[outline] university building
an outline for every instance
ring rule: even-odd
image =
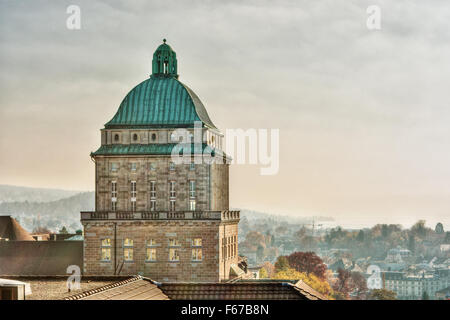
[[[196,94],[178,79],[177,55],[165,41],[154,52],[150,77],[133,88],[122,101],[117,112],[101,131],[101,147],[90,155],[95,164],[95,212],[81,212],[81,222],[84,228],[83,273],[87,275],[142,275],[157,281],[170,282],[216,282],[225,280],[242,271],[238,265],[238,233],[239,211],[229,211],[229,159],[222,151],[223,135],[210,119],[204,106]],[[174,160],[172,153],[181,154],[187,150],[183,163]],[[202,154],[209,154],[212,161],[203,161]]]

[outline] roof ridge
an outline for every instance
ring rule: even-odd
[[[128,279],[120,281],[110,284],[97,288],[85,291],[81,293],[62,298],[62,300],[79,300],[79,299],[87,297],[97,293],[103,292],[110,289],[127,284],[131,282],[132,282],[143,279],[142,277],[138,275],[139,276],[134,276]]]

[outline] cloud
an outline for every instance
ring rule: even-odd
[[[78,1],[82,14],[82,30],[68,31],[65,26],[67,1],[1,2],[0,7],[0,89],[2,93],[0,97],[0,182],[77,189],[93,189],[93,169],[88,154],[100,145],[99,130],[114,114],[121,100],[130,89],[149,75],[152,52],[164,37],[178,53],[180,79],[194,89],[204,102],[214,122],[222,128],[280,128],[282,143],[279,176],[270,178],[256,177],[258,170],[232,168],[231,199],[233,207],[264,205],[265,210],[295,214],[300,210],[342,215],[376,211],[386,215],[415,211],[403,205],[411,194],[417,196],[433,211],[437,202],[427,195],[448,197],[450,186],[449,110],[450,54],[448,20],[450,5],[447,1],[395,1],[323,0],[319,1],[149,1]],[[373,4],[379,5],[382,11],[382,30],[369,32],[366,27],[366,7]],[[262,202],[260,194],[268,194]],[[247,190],[257,188],[256,194]]]

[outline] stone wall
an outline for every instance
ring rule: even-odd
[[[220,221],[190,220],[183,221],[179,220],[133,221],[107,221],[83,221],[85,234],[84,253],[84,275],[114,275],[116,268],[116,274],[125,275],[132,275],[141,274],[157,281],[168,282],[216,282],[228,277],[229,273],[229,264],[237,262],[237,255],[233,258],[223,259],[221,243],[224,236],[230,238],[237,234],[237,222],[226,224]],[[169,239],[177,239],[180,244],[179,250],[180,262],[169,262]],[[105,238],[111,238],[111,262],[101,262],[101,240]],[[193,238],[201,238],[203,259],[199,262],[192,261],[192,242]],[[125,238],[133,239],[133,262],[124,262],[124,242]],[[150,239],[154,240],[156,244],[156,261],[152,262],[146,261],[146,247]],[[221,266],[225,266],[226,271],[221,271]],[[114,234],[116,234],[116,240],[114,246]]]
[[[196,164],[193,171],[189,164],[176,164],[174,170],[169,169],[170,157],[143,156],[111,157],[97,157],[96,158],[96,211],[111,211],[111,181],[117,181],[117,211],[131,211],[131,182],[136,181],[137,192],[136,211],[150,211],[150,181],[156,181],[156,211],[169,211],[169,181],[175,181],[176,199],[176,211],[182,211],[189,210],[189,181],[194,179],[196,186],[196,210],[228,210],[229,195],[228,188],[229,181],[227,164]],[[112,171],[113,163],[117,165],[117,171]],[[131,163],[136,163],[136,170],[132,170]]]

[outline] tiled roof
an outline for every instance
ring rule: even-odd
[[[171,299],[176,300],[325,300],[326,298],[302,282],[293,283],[285,281],[272,281],[245,280],[233,283],[162,283],[161,288],[166,295]]]
[[[102,287],[64,298],[64,300],[167,300],[169,299],[154,282],[148,279],[137,276],[128,279],[110,284]]]

